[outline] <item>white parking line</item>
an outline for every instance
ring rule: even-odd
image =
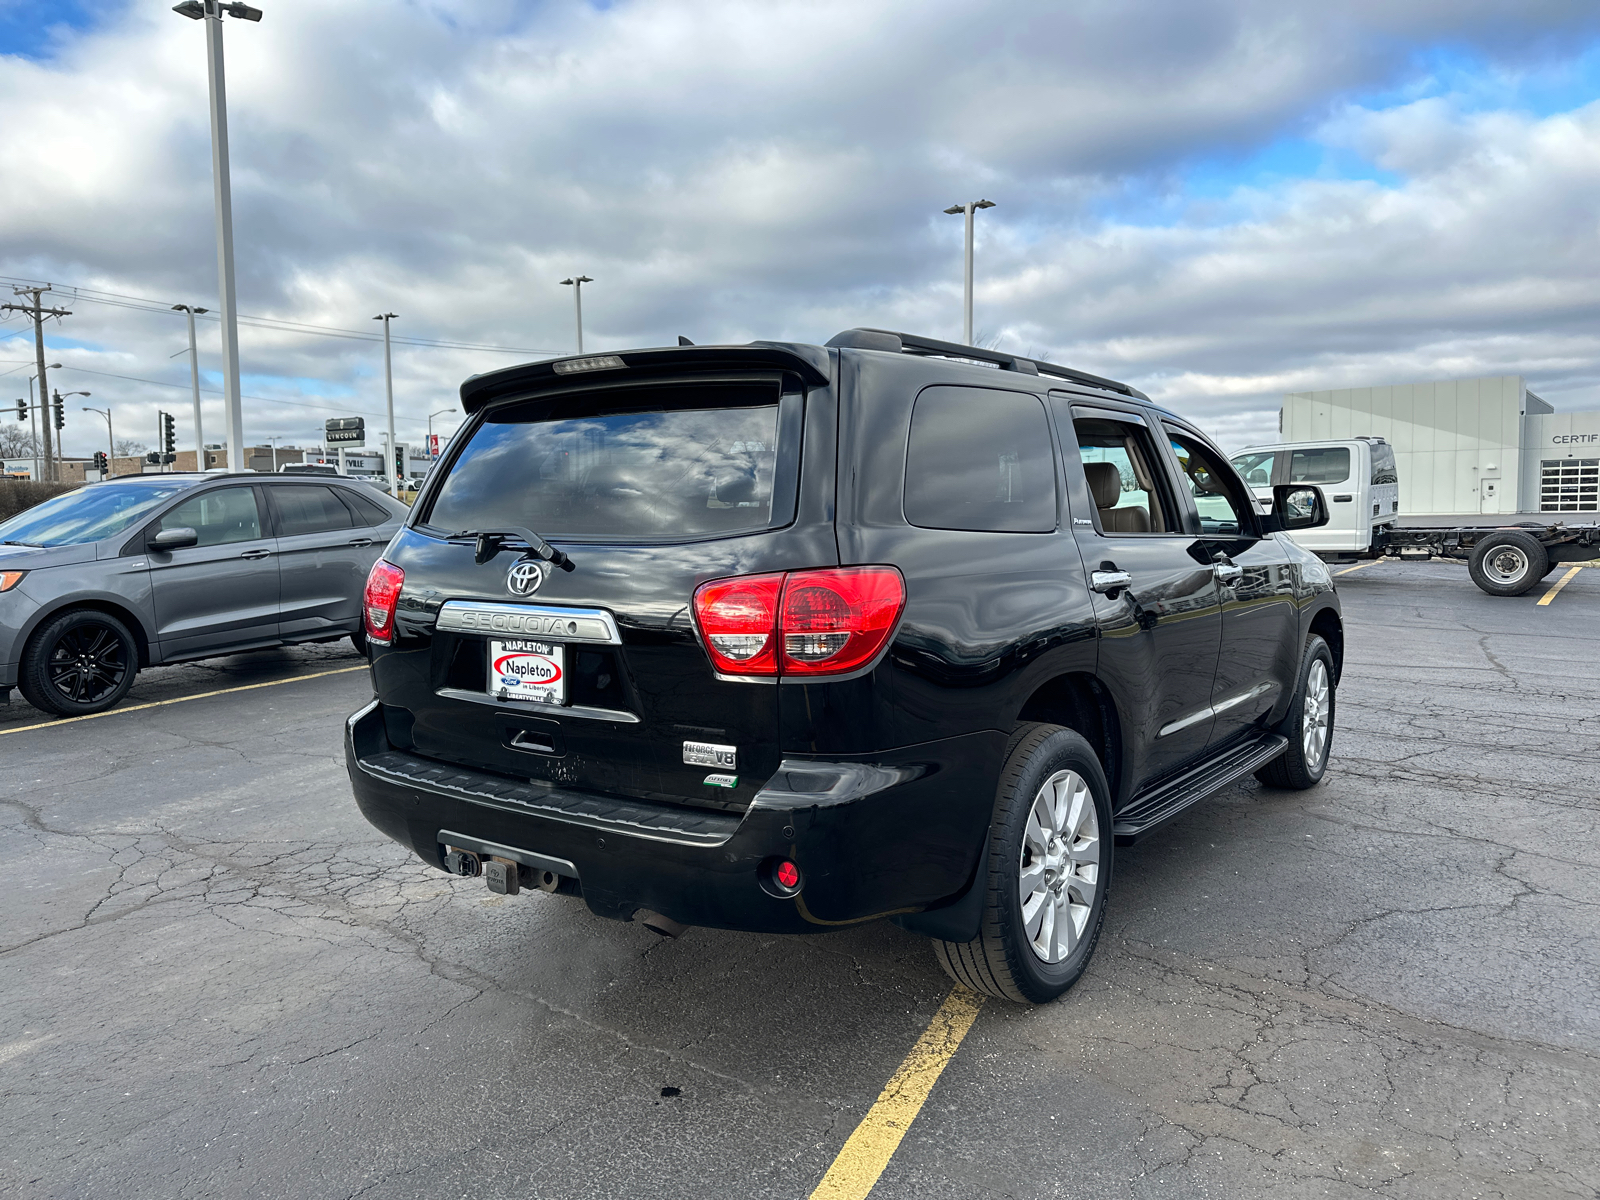
[[[343,668],[259,683],[243,685],[160,701],[109,709],[103,712],[76,717],[64,718],[0,730],[0,736],[45,728],[56,728],[67,724],[129,713],[247,690],[252,690],[357,671],[368,670],[367,665]]]

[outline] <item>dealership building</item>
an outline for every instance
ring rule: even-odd
[[[1283,442],[1338,440],[1366,436],[1382,437],[1392,445],[1397,460],[1401,515],[1600,513],[1600,411],[1560,412],[1529,390],[1522,376],[1494,376],[1437,382],[1287,393],[1279,417]]]

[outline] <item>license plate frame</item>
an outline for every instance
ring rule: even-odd
[[[486,690],[491,697],[500,701],[559,707],[567,704],[565,644],[529,639],[490,639],[488,645]]]

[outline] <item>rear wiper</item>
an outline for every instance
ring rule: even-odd
[[[521,542],[524,549],[569,573],[576,568],[570,556],[552,546],[533,531],[520,527],[513,527],[502,531],[484,531],[464,530],[452,535],[449,540],[472,538],[476,541],[475,562],[480,565],[489,561],[503,549],[511,548],[514,543]]]
[[[44,545],[41,543],[32,543],[24,541],[12,540],[0,541],[0,545],[9,545],[31,547],[38,548]]]

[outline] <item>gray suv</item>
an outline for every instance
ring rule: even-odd
[[[164,474],[112,479],[48,500],[0,524],[0,702],[16,687],[34,706],[65,717],[103,711],[124,698],[139,668],[274,646],[350,637],[364,651],[361,606],[366,575],[408,512],[401,503],[348,479],[243,475]]]

